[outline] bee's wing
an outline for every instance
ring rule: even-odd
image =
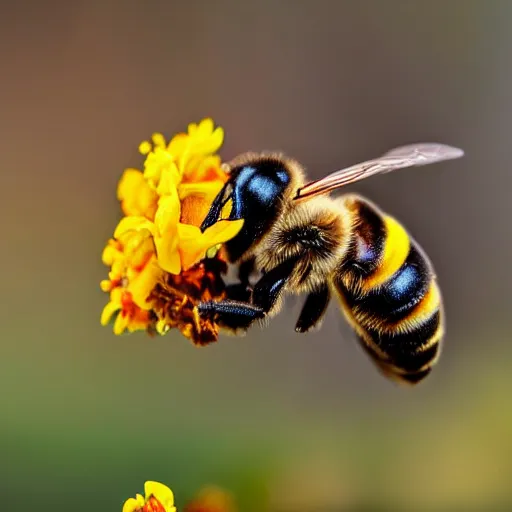
[[[418,143],[398,147],[389,151],[380,157],[375,159],[369,160],[335,172],[321,179],[309,183],[298,190],[295,199],[302,199],[326,193],[337,188],[362,180],[373,175],[385,173],[398,169],[416,166],[420,166],[462,157],[464,153],[461,149],[437,143]]]

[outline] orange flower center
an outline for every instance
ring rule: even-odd
[[[205,260],[179,275],[167,275],[164,281],[158,283],[152,292],[149,299],[158,318],[164,319],[166,324],[170,328],[177,327],[185,337],[190,338],[196,345],[204,345],[217,341],[219,329],[215,323],[207,319],[200,318],[196,307],[199,302],[224,298],[225,294],[224,289],[225,285],[220,275],[226,272],[227,266],[225,262],[218,257]]]
[[[164,506],[153,496],[151,496],[143,507],[141,512],[166,512]]]

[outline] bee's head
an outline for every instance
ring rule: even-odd
[[[241,256],[268,231],[280,214],[287,199],[291,198],[303,183],[302,168],[298,163],[279,154],[271,153],[246,153],[236,158],[228,164],[228,168],[230,177],[214,201],[201,227],[203,231],[222,219],[234,220],[239,219],[244,219],[244,226],[235,238],[226,244],[230,258],[234,261]]]

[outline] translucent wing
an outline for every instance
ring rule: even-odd
[[[419,143],[397,147],[389,151],[380,157],[375,159],[366,161],[335,172],[321,179],[309,183],[299,189],[294,199],[302,199],[326,193],[337,188],[353,183],[377,174],[381,174],[403,168],[426,165],[441,161],[459,158],[464,155],[463,150],[450,146],[437,143]]]

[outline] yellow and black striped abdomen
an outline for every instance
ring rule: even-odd
[[[431,264],[420,247],[396,220],[379,211],[374,205],[357,196],[348,196],[345,203],[354,218],[351,244],[346,257],[334,280],[334,285],[339,294],[343,309],[349,321],[357,333],[363,345],[384,373],[393,378],[410,383],[417,383],[428,375],[439,354],[443,331],[443,313],[440,293]]]

